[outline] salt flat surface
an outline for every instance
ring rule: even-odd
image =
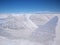
[[[15,14],[11,14],[11,15],[6,14],[4,15],[0,15],[0,45],[60,45],[60,34],[59,36],[60,32],[60,27],[59,29],[60,25],[60,14],[21,14],[23,15],[17,14],[19,15]]]

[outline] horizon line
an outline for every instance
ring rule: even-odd
[[[1,14],[60,14],[60,12],[56,12],[46,11],[38,11],[36,12],[24,12],[12,13],[0,13]]]

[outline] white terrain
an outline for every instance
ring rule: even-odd
[[[0,14],[0,45],[60,45],[60,14],[48,13],[44,13],[46,14],[40,13],[42,14]]]

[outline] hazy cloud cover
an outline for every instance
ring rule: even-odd
[[[58,0],[0,0],[0,45],[60,45],[60,2],[59,4],[60,1]]]
[[[7,44],[16,45],[45,45],[52,44],[57,45],[58,44],[59,45],[60,37],[59,33],[60,35],[60,27],[59,29],[60,25],[60,14],[4,14],[6,15],[2,14],[2,16],[0,13],[0,44],[3,45],[9,45]],[[46,42],[45,40],[46,38]]]

